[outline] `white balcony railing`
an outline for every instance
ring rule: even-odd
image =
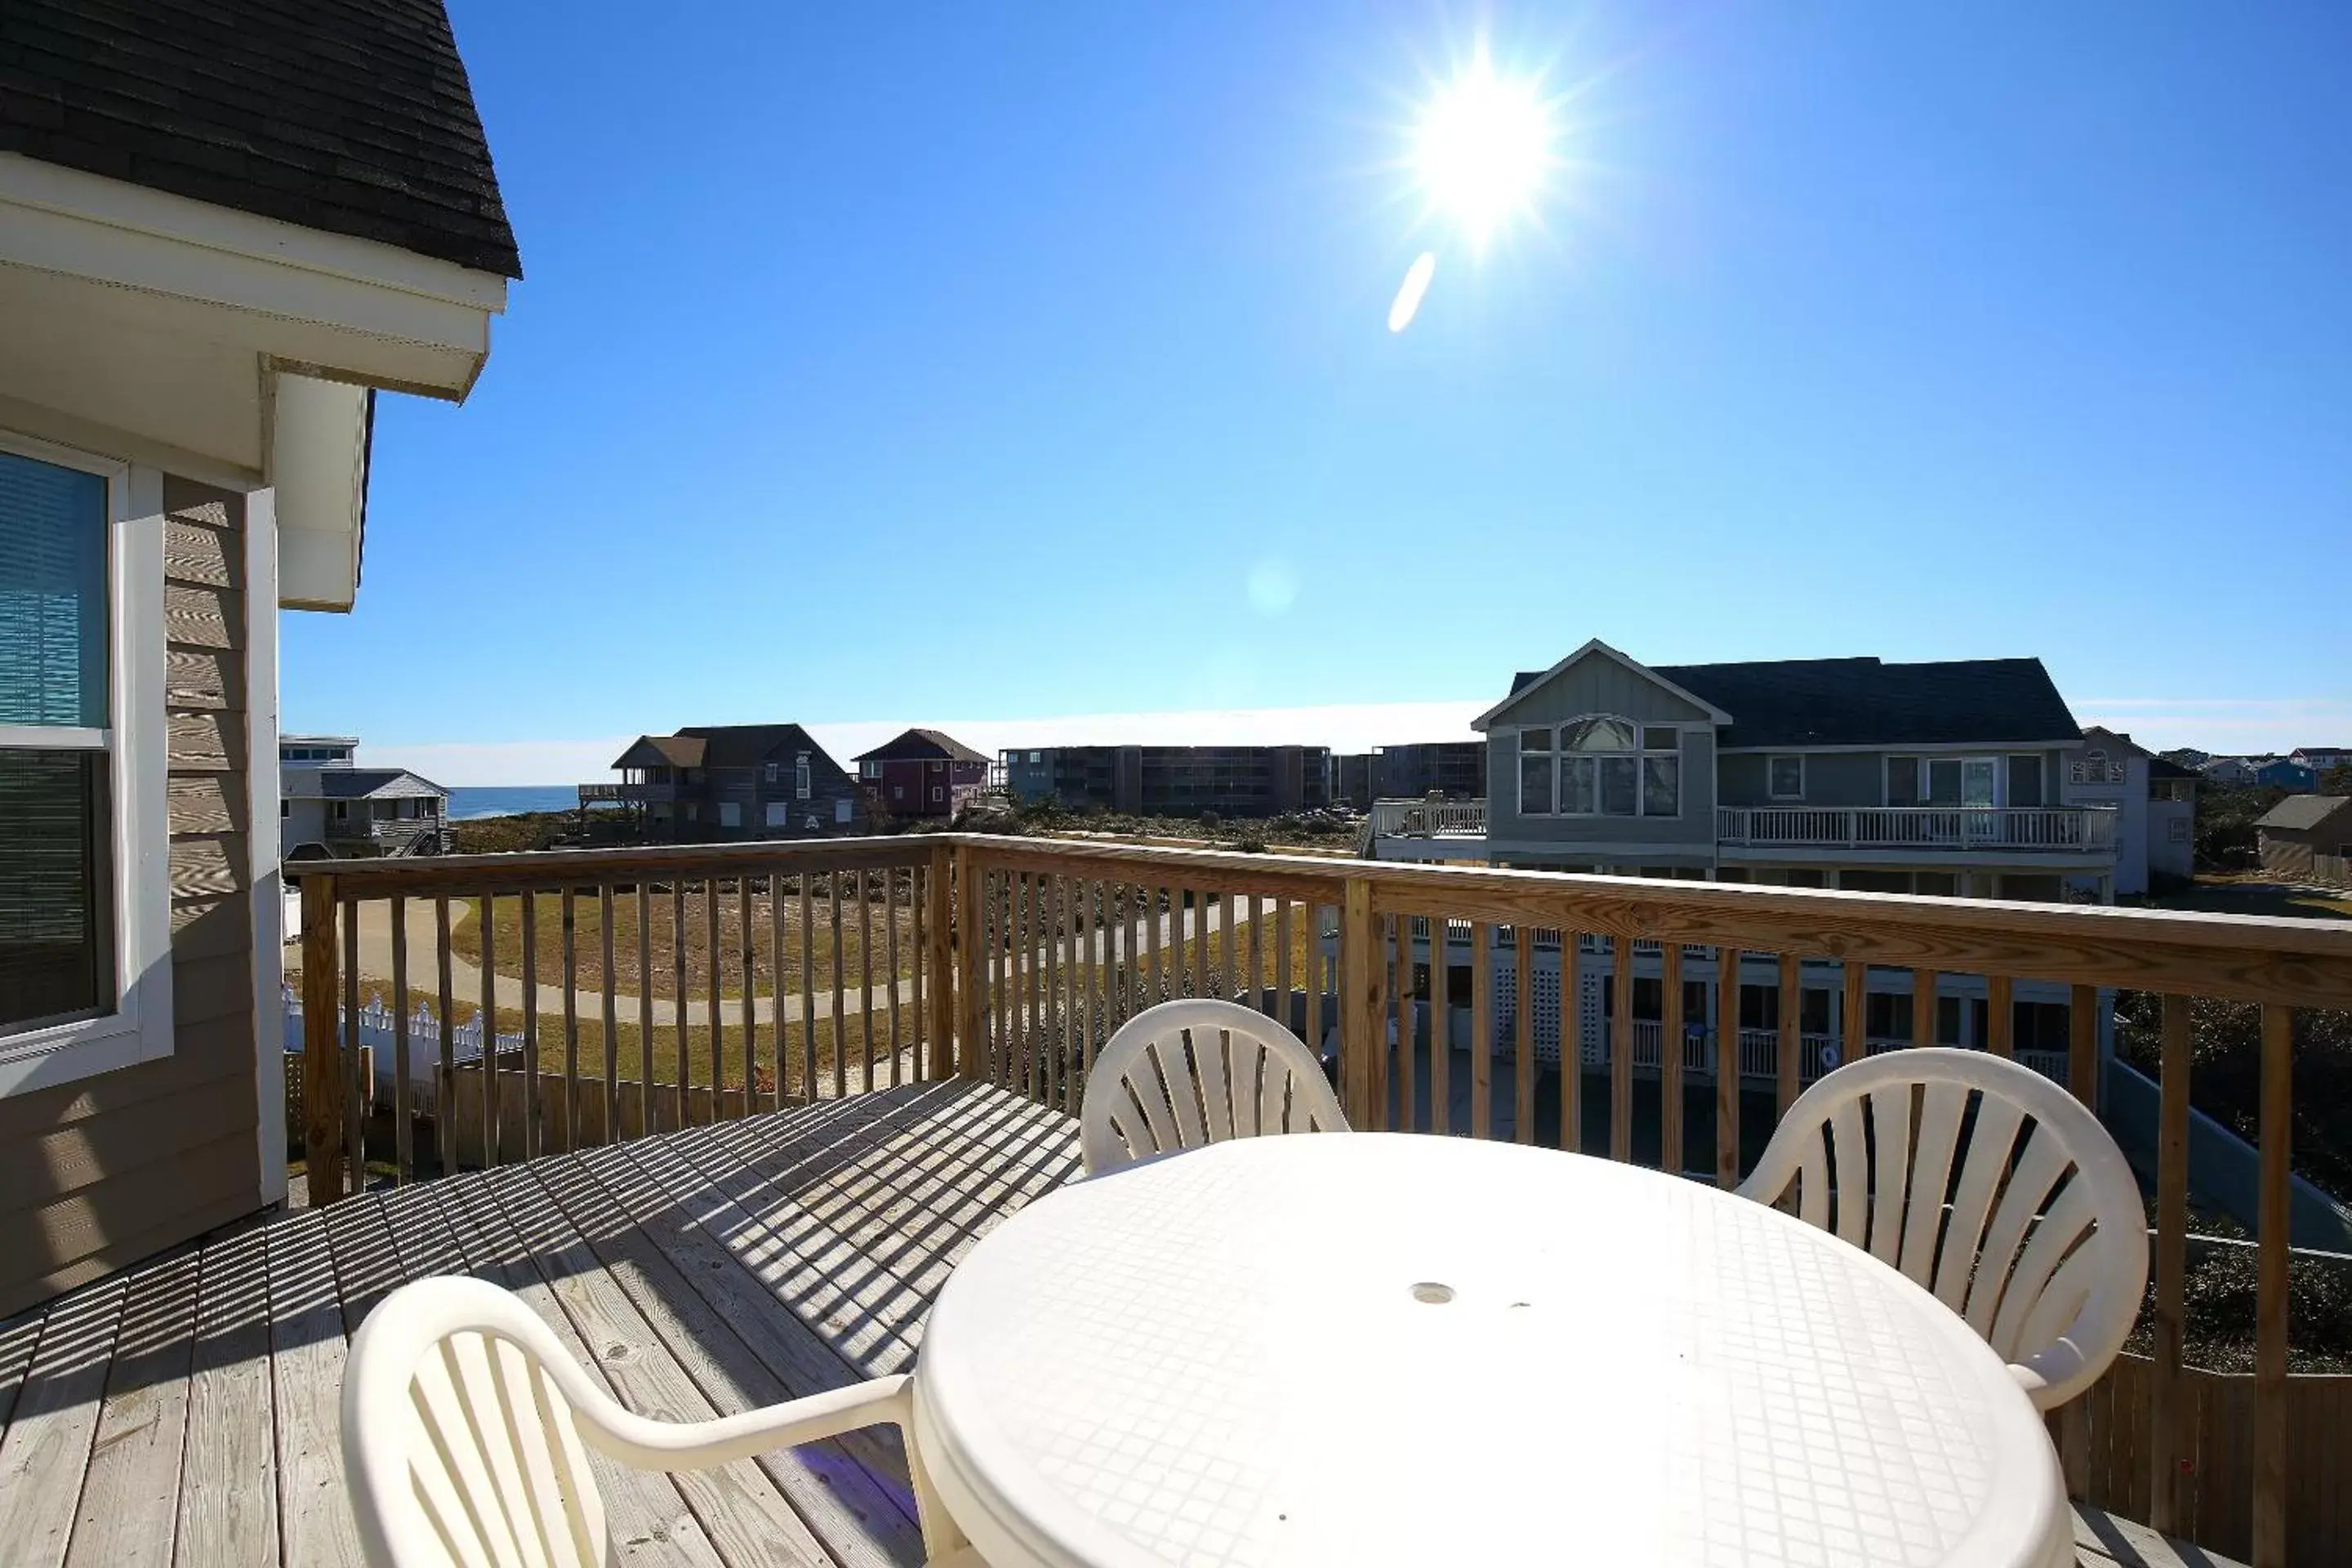
[[[1392,800],[1375,802],[1371,809],[1372,830],[1376,837],[1483,837],[1487,830],[1486,803],[1483,800]]]
[[[2060,854],[2097,854],[2114,849],[2118,809],[2105,806],[2023,807],[1844,807],[1777,806],[1758,808],[1722,807],[1717,810],[1717,835],[1723,844],[1752,847],[1859,849],[1997,850]]]

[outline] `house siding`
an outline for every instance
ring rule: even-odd
[[[0,1101],[0,1317],[259,1208],[262,1185],[257,1134],[257,1047],[246,726],[247,673],[243,498],[166,476],[167,789],[174,1040],[170,1057]]]
[[[1716,839],[1717,743],[1705,710],[1610,658],[1593,655],[1530,687],[1495,716],[1488,738],[1489,838],[1497,854],[1522,865],[1540,863],[1556,847],[1572,863],[1606,863],[1614,847],[1632,865],[1697,863],[1710,858]],[[1593,714],[1612,714],[1644,723],[1682,725],[1681,812],[1675,817],[1555,816],[1522,815],[1518,808],[1518,730]]]

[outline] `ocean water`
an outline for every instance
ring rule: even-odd
[[[578,808],[577,786],[566,784],[534,786],[452,786],[450,790],[449,820],[461,821],[530,812],[569,811]]]

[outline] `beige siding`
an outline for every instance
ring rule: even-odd
[[[166,595],[169,808],[175,1043],[170,1058],[0,1101],[0,1316],[196,1235],[258,1207],[250,870],[245,721],[247,616],[241,498],[167,478]]]
[[[1532,685],[1492,720],[1492,728],[1502,729],[1561,721],[1591,714],[1609,714],[1653,723],[1687,723],[1706,721],[1706,711],[1671,692],[1661,682],[1633,670],[1608,656],[1593,653],[1549,679]]]

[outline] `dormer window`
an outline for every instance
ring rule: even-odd
[[[1643,726],[1625,718],[1594,716],[1574,720],[1559,726],[1520,731],[1521,810],[1524,815],[1679,816],[1680,731],[1673,726]]]

